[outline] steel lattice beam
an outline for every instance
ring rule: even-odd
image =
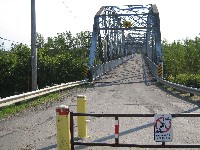
[[[111,60],[121,57],[127,56],[129,54],[135,53],[137,50],[142,51],[146,55],[154,62],[157,64],[158,62],[162,61],[161,40],[159,14],[156,5],[150,5],[130,5],[118,7],[116,6],[105,6],[101,7],[99,11],[96,14],[94,18],[93,32],[92,37],[92,43],[90,51],[90,65],[92,66],[98,63],[104,63]]]

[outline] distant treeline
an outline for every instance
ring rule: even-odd
[[[164,62],[164,77],[170,81],[184,85],[193,87],[200,88],[200,38],[196,37],[193,41],[193,39],[186,39],[182,41],[175,41],[169,44],[166,40],[162,41],[163,60]]]
[[[40,34],[37,34],[38,75],[38,88],[40,89],[46,86],[52,86],[53,84],[57,84],[80,80],[84,79],[83,72],[83,64],[88,64],[89,60],[89,52],[91,44],[91,39],[92,33],[87,31],[78,33],[74,36],[69,32],[60,33],[56,36],[52,38],[50,37],[46,39]],[[200,40],[197,36],[194,40],[188,39],[171,43],[168,43],[166,40],[162,41],[162,45],[164,66],[164,77],[168,80],[185,85],[200,88]],[[21,44],[12,45],[10,50],[6,51],[0,48],[0,96],[1,98],[24,92],[31,91],[31,49],[27,45]],[[97,59],[94,59],[96,63],[103,63],[102,50],[98,46],[97,51]]]

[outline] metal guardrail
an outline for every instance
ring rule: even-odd
[[[3,107],[20,102],[26,100],[27,100],[41,96],[47,94],[61,90],[72,87],[79,85],[81,85],[87,83],[86,79],[81,81],[72,82],[66,83],[62,83],[62,84],[50,87],[48,87],[38,90],[34,91],[21,94],[8,97],[1,99],[0,100],[0,108]]]
[[[144,56],[145,61],[149,67],[149,68],[151,71],[151,72],[154,76],[155,78],[156,76],[157,81],[167,86],[175,88],[175,89],[189,93],[196,94],[196,95],[200,95],[200,89],[195,88],[191,87],[189,87],[179,84],[175,83],[162,79],[158,77],[158,66],[149,59],[148,57]]]
[[[188,93],[197,94],[195,95],[200,95],[200,89],[195,88],[191,87],[189,87],[175,83],[164,80],[160,78],[157,78],[158,81],[163,84],[174,88],[178,90],[183,91]]]

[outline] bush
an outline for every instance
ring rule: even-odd
[[[175,41],[169,44],[166,40],[162,41],[163,60],[164,64],[164,78],[167,78],[169,81],[177,83],[188,86],[199,88],[200,86],[200,38],[196,37],[195,39],[186,39],[182,41]]]
[[[176,83],[190,87],[200,88],[200,74],[181,74],[177,75],[177,76],[175,80]]]
[[[57,84],[81,80],[84,78],[82,69],[83,64],[89,62],[89,46],[91,42],[91,32],[82,32],[76,35],[77,36],[72,36],[71,32],[64,32],[53,38],[48,38],[46,42],[42,35],[37,34],[37,61],[38,71],[37,69],[38,85],[39,89],[43,88],[46,86],[52,86],[53,84]],[[2,98],[31,90],[31,49],[26,45],[22,44],[12,45],[12,46],[10,51],[5,51],[0,49],[0,97]]]

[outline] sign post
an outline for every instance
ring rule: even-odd
[[[87,77],[88,72],[88,68],[89,68],[87,64],[84,64],[83,67],[83,73],[85,80]]]
[[[163,62],[159,62],[158,67],[158,76],[159,78],[163,78]]]
[[[154,117],[154,140],[157,142],[171,142],[173,137],[172,124],[172,118],[171,114],[156,114]]]

